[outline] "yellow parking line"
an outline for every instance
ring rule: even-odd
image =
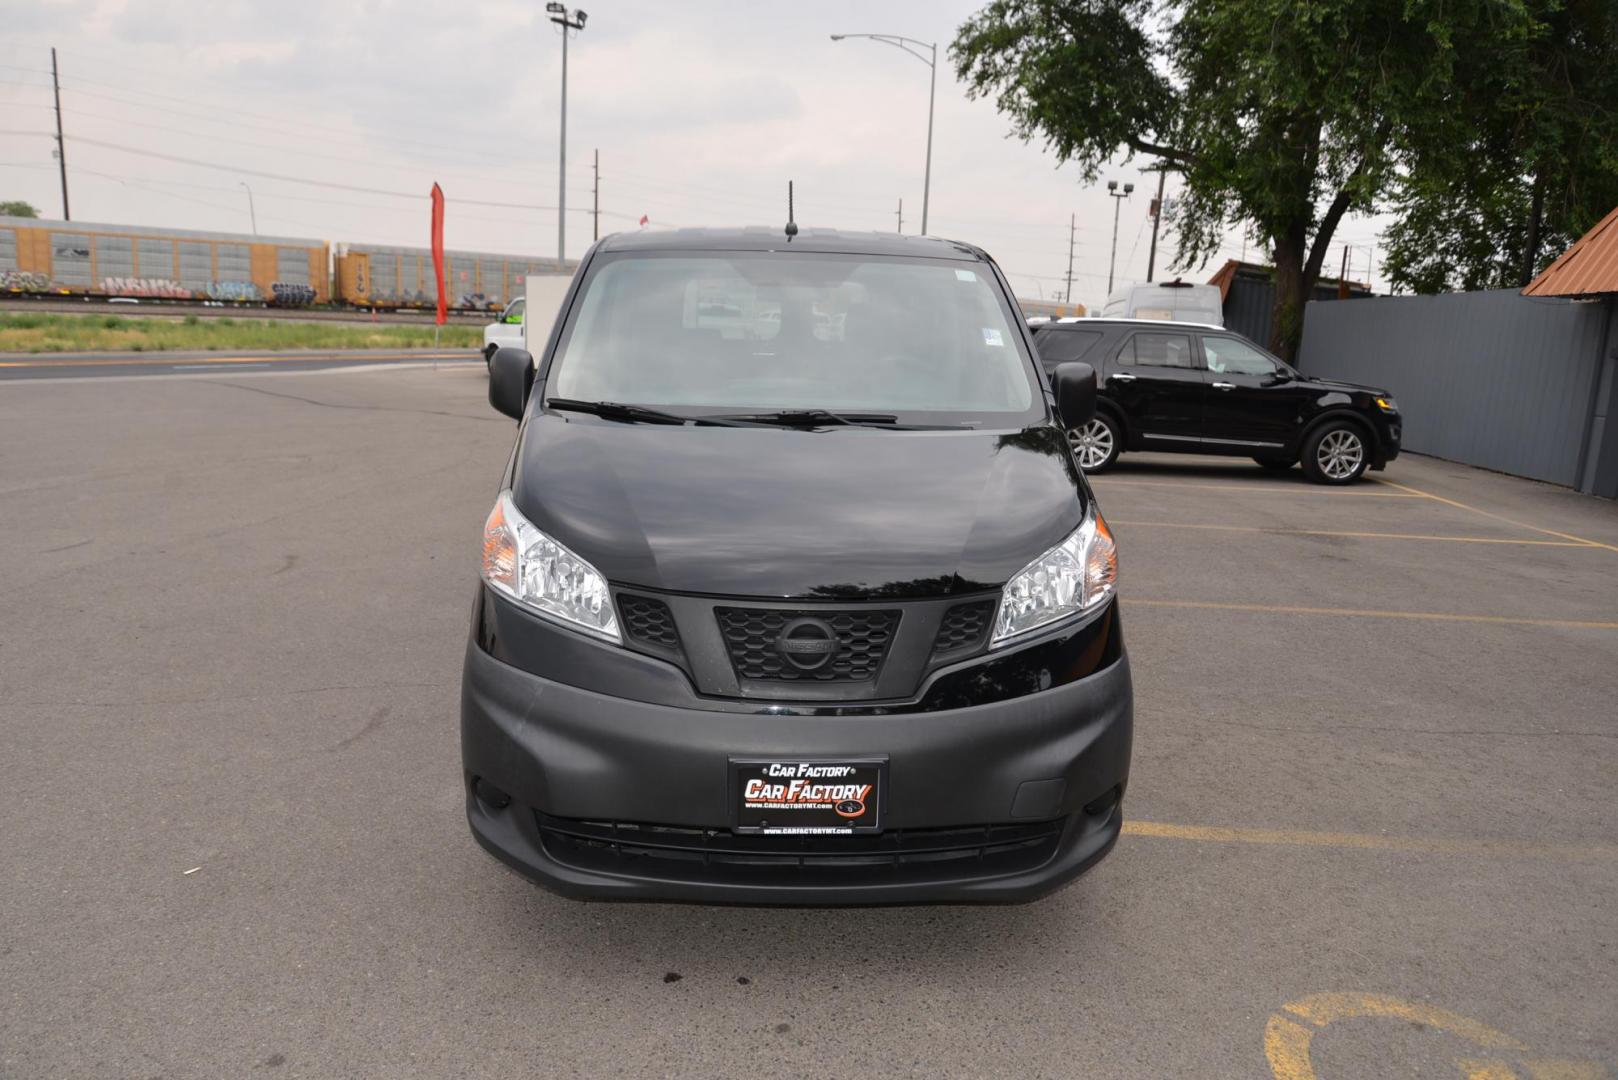
[[[1474,543],[1585,548],[1598,546],[1587,542],[1568,540],[1538,540],[1355,531],[1304,530],[1265,527],[1127,520],[1109,518],[1109,524],[1116,526],[1145,527],[1222,531],[1279,535],[1364,538]]]
[[[1279,846],[1324,847],[1367,851],[1500,857],[1524,857],[1566,860],[1618,860],[1618,846],[1594,844],[1569,844],[1522,841],[1388,836],[1374,834],[1204,826],[1126,820],[1122,827],[1124,835],[1208,842]]]
[[[1458,622],[1582,629],[1618,630],[1618,621],[1576,620],[1409,611],[1288,606],[1239,603],[1161,600],[1129,598],[1124,601],[1126,607],[1150,607],[1231,611],[1268,614],[1317,615],[1362,618],[1381,618],[1426,621]]]
[[[1441,503],[1536,532],[1618,553],[1618,546],[1608,544],[1536,526],[1425,491],[1379,478],[1371,478],[1377,483],[1403,491],[1437,501]]]
[[[1103,490],[1114,487],[1177,488],[1216,491],[1236,491],[1255,494],[1313,495],[1322,496],[1392,498],[1423,498],[1423,494],[1415,493],[1371,491],[1363,490],[1343,490],[1326,487],[1278,486],[1255,483],[1207,483],[1164,481],[1145,481],[1114,479],[1090,479],[1091,486]]]
[[[176,364],[200,365],[250,363],[303,362],[396,362],[401,360],[476,359],[476,354],[470,351],[462,353],[401,353],[362,356],[300,355],[195,357],[177,358],[155,353],[145,358],[28,360],[0,361],[0,368],[26,367],[57,368],[79,366],[91,367],[112,366],[170,366]]]

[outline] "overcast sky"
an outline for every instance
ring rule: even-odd
[[[0,199],[25,198],[52,219],[62,215],[53,151],[49,47],[59,49],[72,207],[75,220],[248,232],[248,183],[263,235],[424,246],[428,233],[427,191],[436,179],[448,194],[446,241],[453,249],[555,255],[561,41],[540,0],[309,2],[302,0],[11,0],[0,45]],[[579,257],[591,241],[591,153],[601,150],[601,231],[633,229],[643,213],[655,225],[785,224],[785,182],[795,180],[800,224],[891,230],[902,197],[906,233],[919,230],[927,116],[928,68],[896,48],[869,41],[830,42],[831,33],[882,32],[939,43],[930,232],[980,243],[996,256],[1023,297],[1051,297],[1065,287],[1069,214],[1077,214],[1073,296],[1098,306],[1106,290],[1113,207],[1101,184],[1087,186],[1038,144],[1023,145],[989,101],[969,101],[943,55],[957,28],[979,5],[968,0],[658,0],[584,0],[588,27],[569,45],[568,256]],[[1103,174],[1138,186],[1120,210],[1118,281],[1145,279],[1152,178],[1138,159]],[[1349,220],[1338,240],[1355,246],[1353,277],[1364,279],[1374,241],[1372,222]],[[1221,257],[1184,275],[1202,281],[1243,245],[1233,230]]]

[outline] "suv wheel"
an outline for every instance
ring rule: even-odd
[[[1069,439],[1075,456],[1082,470],[1087,473],[1101,472],[1110,467],[1117,459],[1121,446],[1121,434],[1115,422],[1104,413],[1097,413],[1089,422],[1069,432]]]
[[[1368,452],[1365,436],[1356,425],[1343,421],[1326,423],[1306,440],[1302,458],[1302,466],[1306,475],[1314,482],[1333,485],[1352,483],[1363,474],[1368,464]]]
[[[1266,469],[1276,471],[1287,471],[1296,463],[1295,459],[1282,457],[1265,457],[1255,456],[1253,460],[1258,464]]]

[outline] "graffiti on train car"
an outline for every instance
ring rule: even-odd
[[[257,302],[263,299],[262,293],[256,284],[251,282],[229,281],[211,281],[201,290],[201,294],[211,300],[231,302]]]
[[[274,282],[272,286],[272,303],[278,306],[304,306],[314,303],[316,296],[315,290],[311,285],[294,283]]]
[[[103,279],[100,290],[108,295],[176,299],[190,299],[193,295],[193,291],[169,279],[136,277],[108,277]]]
[[[35,293],[43,293],[51,290],[50,280],[45,274],[37,272],[7,269],[0,271],[0,290],[12,292]]]

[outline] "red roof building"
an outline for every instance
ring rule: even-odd
[[[1618,294],[1618,208],[1615,208],[1522,290],[1523,296],[1587,298],[1608,294]]]

